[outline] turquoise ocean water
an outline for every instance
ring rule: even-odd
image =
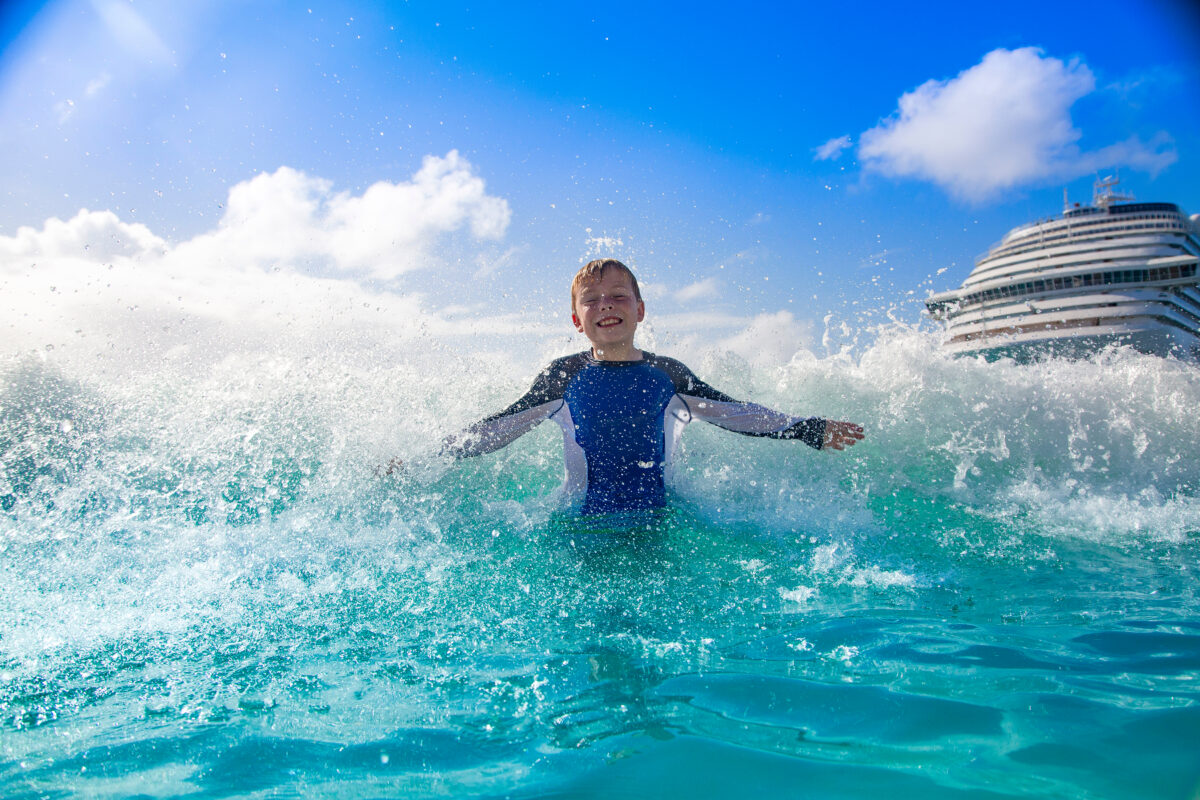
[[[648,797],[1196,798],[1200,793],[1200,369],[1117,349],[1083,362],[997,363],[942,357],[931,333],[899,329],[853,352],[765,367],[718,355],[688,361],[715,386],[789,411],[861,420],[869,439],[837,455],[692,425],[683,437],[673,510],[654,517],[587,525],[558,513],[554,495],[562,473],[558,428],[546,425],[500,453],[452,465],[427,455],[442,434],[515,398],[531,380],[477,358],[429,352],[380,364],[240,353],[198,372],[168,360],[157,369],[104,369],[46,353],[11,356],[0,364],[0,795],[7,797]],[[403,474],[379,478],[371,467],[398,453],[411,465]]]

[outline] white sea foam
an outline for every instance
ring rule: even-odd
[[[801,605],[804,605],[818,596],[819,592],[818,588],[807,586],[799,586],[793,589],[780,589],[780,596],[784,601]]]
[[[901,570],[886,570],[876,566],[863,568],[849,571],[848,580],[849,584],[855,587],[870,587],[880,589],[884,589],[896,587],[913,587],[916,583],[915,577]]]

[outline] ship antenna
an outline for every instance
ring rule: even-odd
[[[1119,172],[1115,172],[1111,176],[1103,178],[1098,176],[1094,184],[1093,206],[1100,208],[1106,208],[1114,202],[1130,202],[1136,199],[1131,193],[1114,191],[1114,187],[1120,183]]]

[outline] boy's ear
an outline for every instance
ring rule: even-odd
[[[644,302],[639,300],[638,303],[638,315],[637,320],[639,323],[643,321],[645,316],[645,306]]]
[[[579,332],[583,332],[583,328],[582,324],[577,315],[573,312],[571,316],[572,321],[576,328]]]

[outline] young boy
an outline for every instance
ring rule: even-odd
[[[444,443],[443,452],[458,457],[476,456],[502,448],[548,418],[562,426],[569,499],[582,502],[581,513],[588,515],[665,506],[665,485],[674,450],[684,425],[697,418],[739,434],[799,440],[814,448],[840,450],[864,438],[863,427],[853,423],[790,416],[752,403],[738,401],[708,386],[677,360],[637,350],[634,346],[634,332],[646,313],[637,282],[629,268],[613,258],[590,261],[576,275],[571,286],[572,321],[593,345],[590,350],[555,360],[538,375],[529,391],[508,408],[479,422]]]

